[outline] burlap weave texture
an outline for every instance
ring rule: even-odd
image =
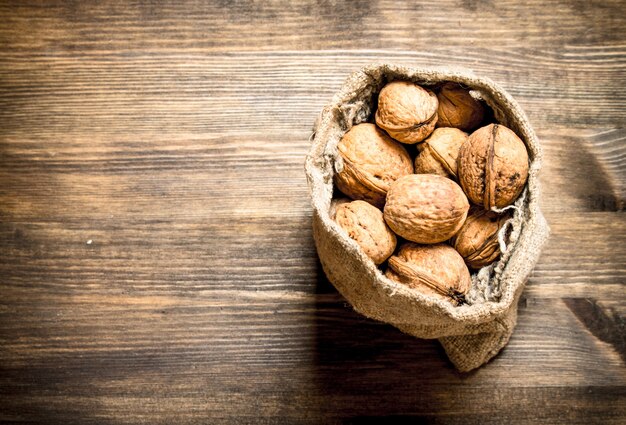
[[[445,68],[431,69],[411,68],[382,64],[365,68],[352,74],[320,115],[315,125],[311,149],[306,159],[305,167],[312,201],[314,238],[321,263],[328,278],[355,310],[368,317],[394,325],[402,331],[420,338],[435,338],[439,340],[453,364],[461,371],[467,371],[480,366],[497,354],[508,342],[516,323],[518,302],[527,279],[538,259],[549,232],[547,224],[539,209],[540,188],[538,178],[542,154],[539,142],[525,114],[514,99],[492,81],[474,74],[470,70]],[[353,125],[372,120],[378,93],[385,84],[394,80],[409,80],[424,86],[431,86],[444,81],[456,81],[468,87],[491,107],[497,121],[515,131],[526,144],[530,160],[529,176],[526,188],[513,207],[513,218],[507,225],[507,238],[500,241],[503,252],[499,261],[473,275],[468,305],[456,307],[450,303],[428,296],[387,278],[349,237],[332,220],[329,213],[333,196],[333,174],[343,166],[337,151],[337,142]]]

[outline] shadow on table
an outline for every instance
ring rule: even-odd
[[[392,326],[368,319],[354,311],[327,279],[318,262],[318,274],[315,321],[316,330],[315,377],[321,399],[320,403],[322,416],[346,423],[365,423],[372,419],[385,417],[398,422],[427,422],[445,410],[447,414],[459,413],[459,408],[455,404],[455,386],[472,375],[458,373],[447,359],[444,351],[436,340],[421,340],[402,333]]]

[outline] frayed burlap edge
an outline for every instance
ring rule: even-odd
[[[450,359],[459,370],[466,371],[476,368],[495,356],[508,341],[516,324],[517,305],[526,281],[548,236],[549,229],[539,209],[540,188],[537,174],[541,166],[541,147],[524,113],[516,102],[502,89],[489,79],[477,76],[468,70],[447,68],[429,69],[410,68],[382,64],[368,67],[351,75],[328,106],[324,108],[315,125],[311,147],[305,166],[312,201],[314,238],[322,266],[329,280],[357,311],[368,317],[391,324],[403,331],[417,337],[439,339]],[[357,245],[330,218],[329,213],[333,190],[333,174],[343,166],[336,151],[338,140],[353,125],[370,120],[375,108],[377,94],[385,83],[394,80],[409,80],[425,86],[431,86],[443,81],[455,81],[470,87],[473,94],[483,99],[493,109],[497,120],[515,131],[526,144],[530,159],[529,179],[524,195],[516,202],[514,217],[510,225],[510,238],[501,259],[494,265],[474,276],[474,286],[483,288],[473,297],[472,305],[456,307],[445,301],[428,296],[386,278]]]

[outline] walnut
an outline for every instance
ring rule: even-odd
[[[452,82],[448,82],[441,87],[437,94],[439,105],[437,110],[438,118],[437,127],[453,127],[468,131],[472,130],[479,126],[483,120],[485,112],[485,108],[483,103],[471,96],[468,90],[464,89],[461,85]]]
[[[421,245],[408,242],[403,244],[398,253],[390,258],[385,276],[392,280],[402,283],[423,293],[447,300],[455,305],[461,305],[465,303],[465,296],[471,287],[471,277],[468,269],[459,253],[447,244]]]
[[[364,200],[380,208],[384,205],[386,195],[390,184],[400,177],[413,172],[413,165],[409,155],[404,147],[392,139],[383,131],[371,123],[364,123],[353,126],[342,138],[338,144],[338,150],[343,162],[343,169],[335,175],[335,184],[343,193],[353,199]]]
[[[469,203],[461,188],[454,181],[441,176],[429,174],[412,174],[401,178],[392,184],[388,192],[384,212],[385,221],[394,232],[405,239],[419,243],[430,244],[445,241],[454,235],[461,227],[467,215],[469,208]]]
[[[467,142],[461,147],[458,162],[458,173],[459,181],[469,199],[477,205],[482,205],[485,209],[502,208],[514,202],[522,191],[528,176],[528,154],[525,146],[521,139],[510,129],[500,124],[491,124],[477,130],[470,135]]]
[[[358,200],[350,202],[343,202],[336,206],[335,214],[334,218],[338,225],[346,231],[349,237],[356,241],[368,257],[370,257],[377,266],[382,263],[394,252],[396,245],[396,237],[386,224],[383,217],[383,213],[375,207],[364,201]]]
[[[498,258],[500,254],[500,249],[498,239],[498,233],[506,221],[511,218],[511,213],[506,213],[499,215],[492,211],[487,211],[477,207],[472,207],[465,222],[459,231],[451,241],[452,245],[461,255],[468,266],[474,269],[479,269],[490,264]]]
[[[437,120],[437,108],[438,102],[435,94],[413,83],[406,81],[394,81],[383,87],[379,94],[378,103],[378,108],[375,115],[376,124],[385,130],[393,138],[403,143],[412,144],[422,141],[433,131]]]
[[[467,133],[455,128],[437,128],[423,143],[418,144],[419,154],[415,160],[415,172],[421,174],[437,174],[446,177],[456,179],[457,173],[457,161],[460,147],[466,141],[468,137]]]

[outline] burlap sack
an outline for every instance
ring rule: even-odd
[[[439,339],[452,363],[461,371],[468,371],[482,365],[494,356],[507,344],[516,323],[517,305],[526,281],[548,236],[549,228],[539,209],[539,189],[538,173],[541,163],[541,148],[524,112],[513,98],[492,81],[462,69],[420,69],[383,64],[366,68],[351,75],[317,120],[312,137],[312,147],[306,159],[305,168],[312,200],[314,236],[320,261],[329,280],[357,311],[366,316],[392,325],[407,333],[420,338]],[[467,304],[456,308],[450,303],[428,296],[386,278],[348,235],[334,223],[329,214],[333,192],[333,174],[343,166],[337,151],[337,144],[342,135],[355,124],[370,121],[375,110],[378,92],[388,81],[409,80],[424,86],[431,86],[442,81],[455,81],[468,86],[493,109],[497,121],[514,130],[526,144],[531,160],[527,187],[513,206],[513,217],[500,234],[501,254],[500,260],[474,274]]]

